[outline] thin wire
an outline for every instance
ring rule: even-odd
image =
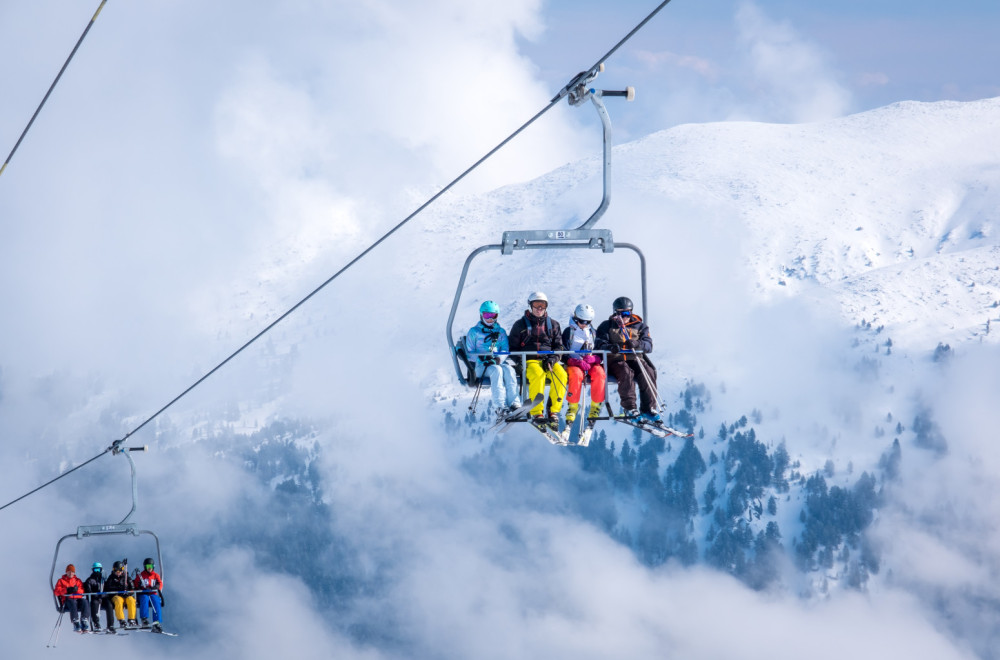
[[[51,85],[12,149],[6,160],[0,168],[0,174],[1,176],[24,138],[66,69],[106,3],[108,0],[102,0],[68,57],[65,61]]]
[[[596,61],[594,65],[587,70],[578,74],[565,86],[561,90],[552,100],[557,101],[565,96],[581,82],[588,79],[598,72],[600,65],[605,62],[625,43],[644,26],[662,9],[672,0],[664,0],[653,10],[602,57]]]
[[[83,463],[76,466],[32,490],[0,507],[0,511],[24,499],[38,491],[46,487],[91,463],[112,450],[109,448]]]
[[[2,510],[32,494],[109,452],[114,453],[131,436],[146,426],[228,363],[303,305],[350,268],[448,191],[489,158],[511,141],[552,108],[556,103],[584,80],[588,72],[594,73],[601,64],[616,51],[671,0],[665,0],[586,72],[579,74],[538,112],[507,137],[406,217],[335,273],[214,367],[162,407],[116,441],[102,453],[3,506]]]

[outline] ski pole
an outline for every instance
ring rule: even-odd
[[[658,389],[650,377],[646,369],[643,355],[635,354],[637,363],[641,374],[652,392],[654,400],[658,408],[658,412],[661,412],[665,410],[665,406],[658,395]]]
[[[478,381],[477,387],[471,402],[468,408],[469,412],[475,413],[483,382],[483,377],[481,376]],[[485,374],[485,368],[484,370],[484,376]]]
[[[53,631],[50,635],[49,641],[46,648],[55,648],[57,644],[62,620],[64,615],[65,611],[61,609],[55,625]]]

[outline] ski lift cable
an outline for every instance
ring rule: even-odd
[[[108,453],[117,453],[128,438],[152,422],[172,406],[266,334],[391,236],[531,125],[568,94],[593,80],[601,65],[671,0],[663,0],[655,9],[591,67],[577,75],[536,114],[406,217],[335,273],[265,327],[231,354],[159,409],[99,454],[31,491],[0,507],[2,510],[40,490]]]
[[[0,511],[51,485],[57,481],[82,468],[111,451],[110,447],[99,454],[80,464],[64,472],[47,482],[9,502],[0,507]]]
[[[0,175],[2,175],[18,148],[66,69],[101,12],[107,0],[101,0],[100,4],[59,71],[57,75],[19,137],[0,169]]]

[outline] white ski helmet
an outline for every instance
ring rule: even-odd
[[[593,307],[588,304],[578,304],[574,311],[574,319],[592,322],[595,318],[595,311]]]
[[[529,306],[534,302],[545,302],[547,306],[549,301],[545,293],[540,291],[537,291],[530,294],[528,298],[528,302]]]

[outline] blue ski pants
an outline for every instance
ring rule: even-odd
[[[141,594],[138,596],[139,612],[139,616],[144,619],[149,618],[150,603],[152,603],[152,608],[154,612],[153,620],[158,622],[162,621],[161,601],[159,595],[155,594]]]

